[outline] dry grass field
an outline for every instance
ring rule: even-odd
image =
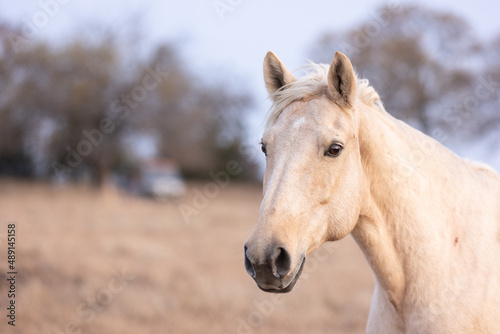
[[[52,334],[69,333],[247,333],[364,333],[373,284],[372,273],[352,238],[325,245],[307,260],[303,277],[291,293],[283,295],[262,293],[245,271],[243,263],[243,244],[256,223],[261,195],[260,187],[254,185],[232,184],[222,191],[186,223],[179,210],[179,203],[158,202],[121,193],[112,189],[98,191],[83,187],[25,183],[17,181],[0,181],[0,300],[1,316],[0,333]],[[8,326],[6,277],[7,267],[7,223],[16,222],[16,268],[18,272],[16,292],[16,327]],[[188,195],[181,203],[191,204],[198,190],[203,190],[204,184],[190,184]]]

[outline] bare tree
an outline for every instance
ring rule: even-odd
[[[442,118],[436,105],[443,105],[443,102],[452,103],[458,91],[461,94],[471,90],[474,80],[474,61],[480,56],[481,46],[470,26],[461,18],[455,15],[415,6],[406,6],[395,8],[389,6],[381,8],[376,12],[378,16],[344,33],[328,33],[321,37],[312,52],[314,57],[326,62],[337,49],[346,52],[362,77],[368,78],[380,94],[388,111],[398,117],[412,122],[423,131],[430,134],[438,118]]]
[[[22,61],[16,54],[13,48],[11,36],[21,36],[21,29],[4,24],[0,24],[0,90],[3,94],[0,94],[0,174],[5,174],[21,176],[33,176],[34,172],[34,162],[30,156],[27,139],[33,132],[38,120],[38,114],[30,116],[28,112],[17,104],[19,97],[26,100],[29,96],[19,96],[18,86],[28,74],[24,69],[20,69],[18,65]],[[44,50],[40,48],[42,58]]]
[[[237,85],[230,85],[226,79],[214,80],[212,84],[207,84],[204,78],[189,71],[187,66],[181,59],[179,55],[171,45],[161,45],[153,54],[146,68],[150,68],[158,66],[165,69],[168,73],[161,85],[149,94],[147,99],[141,106],[141,110],[134,117],[136,131],[140,130],[155,134],[158,141],[160,155],[175,159],[180,165],[186,176],[207,177],[209,171],[224,169],[227,162],[232,159],[243,160],[239,153],[238,146],[244,139],[246,114],[252,102],[250,94]],[[246,176],[252,176],[253,171],[246,170]]]
[[[116,95],[120,85],[119,74],[119,58],[112,40],[103,40],[92,46],[79,41],[57,48],[41,42],[34,42],[15,53],[11,49],[7,42],[11,30],[3,29],[3,55],[0,62],[0,84],[4,93],[0,104],[1,130],[0,153],[4,162],[8,157],[21,155],[25,157],[24,165],[37,163],[39,172],[75,179],[86,175],[100,185],[120,154],[118,142],[121,124],[115,122],[111,110],[112,96]]]
[[[25,174],[53,175],[68,179],[88,179],[99,185],[128,158],[130,150],[124,140],[140,132],[156,136],[160,156],[175,158],[186,175],[208,177],[208,172],[223,169],[230,159],[242,161],[238,148],[245,135],[245,117],[251,103],[250,94],[223,78],[209,81],[201,75],[191,71],[180,55],[177,45],[167,44],[159,46],[146,61],[123,54],[126,50],[120,47],[114,34],[109,32],[102,37],[92,40],[76,40],[58,47],[45,42],[32,42],[14,53],[9,38],[13,32],[13,27],[0,26],[0,135],[0,171],[10,174],[25,169]],[[254,171],[246,168],[247,176]]]

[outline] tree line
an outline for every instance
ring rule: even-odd
[[[247,88],[227,77],[204,77],[191,70],[175,43],[162,43],[140,58],[125,45],[116,34],[108,33],[93,39],[76,38],[66,43],[52,44],[46,41],[32,40],[21,48],[13,44],[13,37],[23,34],[20,28],[0,22],[0,174],[53,179],[88,180],[101,184],[111,173],[126,173],[137,167],[137,158],[131,154],[145,139],[156,144],[158,156],[174,159],[187,177],[207,177],[211,171],[223,170],[228,161],[237,160],[243,168],[242,177],[255,177],[255,159],[248,159],[241,147],[247,137],[245,117],[253,106],[253,95]],[[360,77],[368,78],[380,95],[387,111],[448,145],[477,140],[485,136],[493,137],[495,144],[500,134],[500,35],[487,40],[479,37],[465,20],[457,15],[413,5],[394,4],[381,7],[360,24],[344,31],[327,31],[314,41],[310,48],[309,59],[329,63],[336,50],[342,51],[350,58]]]
[[[129,171],[137,166],[137,158],[131,155],[131,148],[145,138],[157,146],[157,156],[175,160],[185,175],[191,177],[206,177],[210,171],[223,170],[228,160],[234,159],[252,165],[242,155],[240,147],[245,138],[245,116],[252,104],[252,97],[245,88],[222,78],[211,78],[211,82],[191,71],[175,44],[165,43],[156,47],[145,57],[130,57],[131,53],[118,42],[119,38],[111,33],[94,40],[76,39],[58,46],[42,41],[32,41],[21,49],[13,49],[12,36],[21,33],[18,28],[0,23],[0,151],[0,174],[66,180],[90,180],[100,185],[112,173]],[[254,168],[245,168],[242,177],[253,177]]]

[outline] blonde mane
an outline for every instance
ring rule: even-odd
[[[330,65],[324,64],[318,64],[312,62],[300,68],[304,70],[305,75],[290,84],[283,87],[275,92],[271,97],[274,102],[266,117],[265,126],[266,130],[276,121],[286,107],[290,104],[295,101],[312,97],[318,95],[324,94],[328,85],[327,78]],[[356,77],[357,83],[357,96],[362,102],[371,107],[374,106],[385,112],[385,110],[378,94],[373,87],[369,85],[368,79],[360,79]]]

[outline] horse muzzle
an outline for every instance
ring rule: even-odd
[[[292,269],[292,258],[286,247],[282,245],[274,246],[270,247],[261,260],[253,255],[247,244],[244,248],[245,267],[247,272],[255,281],[260,289],[266,292],[281,293],[285,293],[291,291],[295,285],[303,269],[305,261],[305,256],[301,256],[300,264],[296,269]]]

